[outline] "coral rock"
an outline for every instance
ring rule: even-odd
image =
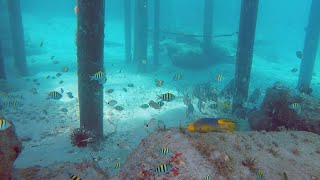
[[[11,178],[11,174],[10,174],[12,170],[14,161],[16,160],[22,149],[21,143],[18,139],[15,133],[15,129],[13,123],[10,127],[2,131],[0,131],[0,162],[1,160],[0,167],[0,174],[1,180],[6,180]]]

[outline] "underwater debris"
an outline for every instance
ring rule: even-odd
[[[256,169],[256,162],[255,158],[249,157],[247,157],[243,162],[242,160],[242,165],[247,167],[247,169],[248,167],[250,171],[254,172]]]
[[[94,135],[89,131],[88,131],[83,128],[77,128],[73,130],[70,136],[72,146],[78,146],[76,147],[82,148],[86,147],[88,144],[93,142]]]

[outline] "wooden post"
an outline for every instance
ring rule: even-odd
[[[235,83],[236,93],[233,99],[232,109],[236,116],[241,115],[240,111],[243,107],[243,105],[246,101],[248,96],[248,92],[250,80],[250,77],[252,62],[253,51],[255,35],[257,17],[259,0],[242,0],[241,9],[241,13],[239,29],[238,44],[236,61],[235,76]]]
[[[103,64],[104,35],[105,0],[78,0],[77,29],[77,51],[78,73],[78,91],[79,95],[80,117],[80,126],[92,132],[99,139],[103,137],[103,85],[99,84],[98,81],[92,80],[88,77],[99,71],[104,71]]]
[[[4,63],[4,59],[2,51],[2,43],[0,39],[0,79],[6,79],[5,68]]]
[[[153,48],[154,64],[157,65],[158,65],[159,59],[159,45],[160,27],[160,0],[154,0],[154,37]]]
[[[129,63],[132,61],[132,55],[131,38],[131,17],[132,13],[131,8],[131,0],[124,0],[124,7],[125,31],[125,52],[126,62]]]
[[[213,15],[213,0],[205,0],[204,9],[204,15],[203,32],[203,50],[204,56],[205,54],[208,59],[211,50],[212,36]]]
[[[138,65],[138,71],[141,72],[145,72],[146,70],[147,56],[147,35],[148,37],[147,28],[148,23],[147,12],[148,0],[135,0],[135,13],[134,36],[134,60]]]
[[[300,71],[298,83],[298,88],[309,88],[312,79],[312,75],[314,68],[315,60],[316,58],[319,41],[320,25],[320,1],[318,0],[313,0],[311,5],[309,17],[309,23],[306,29],[306,33],[303,52],[303,56],[300,67]]]
[[[8,8],[8,12],[10,23],[12,37],[13,53],[14,61],[14,65],[19,75],[23,76],[27,75],[27,70],[26,57],[25,50],[24,33],[23,29],[21,13],[20,4],[20,0],[7,0]]]

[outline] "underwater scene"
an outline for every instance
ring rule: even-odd
[[[320,0],[132,0],[0,0],[0,180],[38,180],[42,179],[65,180],[268,180],[320,180]]]

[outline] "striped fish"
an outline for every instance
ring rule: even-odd
[[[32,88],[31,91],[33,94],[38,94],[37,89],[36,88]]]
[[[62,98],[62,94],[56,91],[52,91],[48,93],[48,98],[46,99],[51,99],[58,100]]]
[[[173,80],[177,80],[182,78],[184,76],[182,74],[178,73],[174,75]]]
[[[224,78],[224,76],[220,74],[218,75],[217,75],[215,79],[217,80],[215,81],[219,81],[219,82],[223,80]]]
[[[20,101],[16,100],[12,100],[10,101],[6,101],[2,102],[2,105],[8,107],[15,107],[23,105],[22,104]]]
[[[260,169],[259,169],[257,174],[258,176],[258,180],[264,180],[264,178],[263,171]]]
[[[121,163],[116,163],[114,167],[115,169],[119,169],[121,167],[120,164]]]
[[[164,83],[164,81],[162,80],[155,80],[155,83],[157,87],[161,87]]]
[[[74,175],[70,175],[70,178],[73,180],[80,180],[82,179]]]
[[[6,121],[8,120],[0,119],[0,131],[4,130],[10,127],[11,126],[10,122]]]
[[[101,71],[99,71],[97,72],[91,76],[89,76],[90,78],[90,80],[95,80],[99,82],[99,84],[104,84],[107,80],[105,73]]]
[[[173,154],[171,150],[168,149],[170,148],[161,148],[160,151],[161,154],[167,156],[171,156]]]
[[[159,166],[153,171],[157,174],[165,174],[169,172],[173,169],[173,165],[171,164],[164,164]]]
[[[212,180],[212,176],[208,175],[206,176],[205,176],[204,180]]]
[[[293,110],[297,112],[299,114],[301,111],[301,105],[299,103],[295,102],[295,103],[290,104],[288,107]]]
[[[160,96],[157,97],[163,101],[165,101],[169,102],[175,99],[175,96],[173,94],[169,93],[164,93],[166,94],[163,94]]]

